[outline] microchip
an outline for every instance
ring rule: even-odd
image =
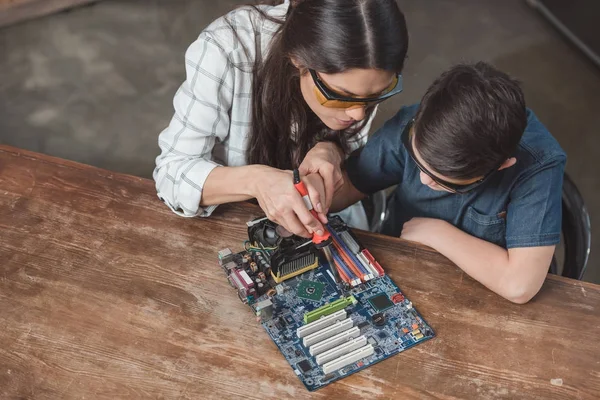
[[[385,293],[384,293],[373,297],[368,300],[371,305],[378,311],[382,311],[387,309],[393,306],[394,304]]]
[[[384,339],[388,336],[384,333],[386,332],[380,332],[378,335],[380,339]]]
[[[334,378],[335,378],[335,374],[331,373],[330,374],[324,375],[322,379],[323,382],[328,381]]]
[[[298,285],[297,290],[297,296],[305,299],[317,301],[321,300],[324,288],[325,285],[323,283],[314,281],[304,280]]]
[[[295,351],[295,355],[297,356],[301,356],[302,354],[302,352],[300,350],[296,349]]]
[[[370,324],[366,321],[364,321],[360,323],[356,326],[360,329],[361,329],[366,326]]]
[[[281,317],[278,320],[278,321],[281,326],[285,326],[287,325],[285,319]]]
[[[297,367],[303,372],[301,373],[305,373],[311,370],[312,368],[310,364],[307,360],[303,360],[297,364]]]

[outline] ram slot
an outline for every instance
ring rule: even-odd
[[[336,249],[331,249],[332,251],[331,252],[336,265],[339,269],[343,271],[344,273],[349,279],[351,286],[356,286],[360,284],[361,282],[360,278],[357,276],[345,265]]]
[[[345,243],[348,248],[352,253],[353,254],[360,252],[360,247],[348,231],[344,231],[338,234],[341,240]]]
[[[335,232],[332,232],[332,237],[335,245],[341,249],[340,253],[343,253],[350,261],[354,268],[358,270],[358,276],[364,280],[368,280],[373,278],[376,276],[372,276],[369,271],[364,268],[354,255],[343,242]]]
[[[374,354],[374,350],[373,345],[369,344],[348,354],[324,364],[322,367],[324,373],[327,374],[338,370],[359,360]]]
[[[357,338],[343,344],[327,351],[321,354],[317,355],[315,359],[318,365],[321,365],[335,359],[340,357],[345,354],[349,353],[367,344],[367,340],[365,336],[361,336]]]
[[[320,354],[349,340],[360,336],[360,329],[356,326],[346,331],[338,334],[328,339],[314,345],[309,348],[309,353],[313,356]]]
[[[353,320],[350,318],[342,321],[337,322],[333,325],[328,327],[309,335],[303,338],[303,342],[304,346],[308,347],[314,344],[318,343],[335,335],[343,331],[350,329],[353,325]]]
[[[298,338],[302,338],[306,336],[329,326],[332,325],[338,321],[346,319],[347,315],[346,310],[340,310],[332,314],[321,318],[315,321],[297,328],[297,334]]]
[[[351,261],[345,252],[339,245],[336,241],[333,241],[334,248],[337,250],[340,257],[348,268],[357,276],[363,281],[367,281],[371,278],[367,273],[357,267],[355,263]]]

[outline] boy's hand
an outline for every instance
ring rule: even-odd
[[[446,221],[432,218],[413,218],[405,223],[400,237],[406,240],[422,243],[423,244],[432,247],[431,238],[437,235],[441,235],[445,227],[449,225]]]

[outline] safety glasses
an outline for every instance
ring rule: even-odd
[[[437,177],[425,168],[417,159],[414,153],[412,142],[414,134],[412,128],[414,124],[414,119],[407,124],[402,133],[402,142],[412,159],[421,171],[432,179],[436,184],[452,193],[460,194],[464,194],[471,191],[482,184],[500,168],[503,162],[476,181],[465,185],[458,184],[446,181]]]
[[[376,104],[385,100],[401,92],[402,92],[402,76],[397,74],[391,85],[382,92],[379,96],[367,98],[347,97],[340,94],[327,87],[325,83],[320,79],[316,71],[310,68],[309,71],[315,84],[314,91],[317,99],[321,105],[330,108],[349,108],[355,106],[363,106],[371,104]]]

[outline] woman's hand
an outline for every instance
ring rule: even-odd
[[[291,171],[286,171],[264,166],[255,174],[252,193],[265,213],[268,219],[281,225],[289,231],[297,235],[309,238],[315,232],[322,235],[324,229],[321,221],[326,222],[326,218],[323,214],[319,216],[320,221],[310,212],[293,184],[293,175]],[[302,178],[307,188],[310,198],[319,203],[324,196],[322,179],[318,175],[316,176]]]
[[[332,202],[333,196],[336,190],[340,188],[344,183],[343,176],[341,169],[341,164],[343,160],[343,154],[338,145],[332,142],[319,142],[309,151],[301,164],[299,168],[301,175],[309,176],[312,174],[319,174],[323,180],[325,192],[321,203],[323,208],[322,213],[326,215]]]

